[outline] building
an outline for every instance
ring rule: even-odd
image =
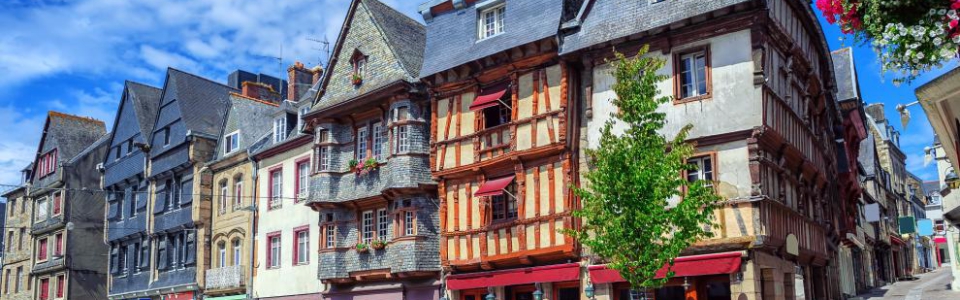
[[[844,48],[831,52],[836,84],[837,84],[836,95],[843,119],[842,134],[843,139],[837,141],[837,158],[839,177],[839,198],[841,199],[839,215],[840,244],[836,246],[838,250],[836,264],[840,277],[840,292],[846,296],[853,297],[875,286],[870,280],[872,273],[872,245],[867,241],[870,236],[867,231],[872,230],[863,213],[865,203],[861,183],[864,178],[865,171],[861,169],[858,159],[863,141],[867,138],[866,119],[858,81],[858,77],[851,48]]]
[[[32,224],[33,202],[26,196],[27,188],[26,184],[31,182],[32,163],[22,170],[20,186],[7,191],[2,195],[7,201],[6,211],[4,215],[5,231],[3,249],[4,254],[0,280],[0,298],[12,300],[23,300],[34,299],[30,275],[32,271],[33,238],[29,231]]]
[[[150,253],[151,261],[149,272],[151,278],[149,288],[144,292],[148,297],[167,300],[192,299],[199,296],[203,289],[205,266],[210,265],[210,232],[212,178],[205,170],[205,162],[212,160],[217,150],[217,140],[230,105],[230,93],[239,91],[223,84],[175,69],[168,68],[160,99],[157,117],[150,134],[147,179],[149,183],[150,199],[147,209],[147,228],[151,241]],[[120,266],[125,264],[117,260]]]
[[[312,156],[311,136],[300,132],[303,127],[302,116],[308,111],[319,89],[322,71],[319,67],[308,70],[298,63],[288,69],[290,77],[287,99],[266,118],[272,124],[265,127],[271,131],[258,139],[250,154],[254,162],[256,207],[253,266],[255,266],[251,298],[280,300],[313,299],[320,297],[322,286],[315,280],[319,263],[312,254],[319,250],[320,233],[316,213],[306,206],[309,197]]]
[[[924,208],[927,218],[933,222],[934,226],[934,234],[931,238],[933,242],[932,250],[932,268],[937,269],[941,267],[944,261],[949,260],[947,255],[945,223],[943,217],[941,187],[939,180],[923,181],[923,188],[928,200]],[[930,148],[932,150],[937,148]]]
[[[901,225],[910,225],[906,227],[901,226],[901,234],[909,234],[908,242],[911,250],[910,255],[910,267],[913,273],[911,274],[919,274],[924,273],[933,268],[931,261],[931,257],[933,244],[932,237],[923,235],[919,229],[920,222],[929,222],[925,208],[929,200],[923,186],[924,182],[916,175],[908,171],[907,174],[907,205],[906,214],[901,217]]]
[[[246,299],[252,278],[253,217],[254,213],[256,170],[250,152],[255,150],[257,141],[271,132],[272,119],[274,112],[278,110],[279,104],[241,94],[230,93],[230,107],[225,120],[217,136],[219,137],[213,160],[207,163],[207,172],[212,173],[213,192],[213,204],[211,222],[211,251],[209,268],[205,272],[205,299],[219,300]],[[247,81],[245,92],[250,93],[250,85]]]
[[[736,0],[708,1],[680,0],[672,1],[566,1],[578,5],[565,10],[560,29],[560,55],[575,75],[567,80],[580,98],[574,105],[580,110],[579,147],[597,147],[601,129],[616,109],[609,99],[616,97],[611,87],[615,81],[608,60],[616,50],[631,56],[643,45],[650,45],[650,55],[667,61],[658,73],[670,77],[658,85],[661,94],[674,98],[658,110],[666,114],[667,124],[662,133],[672,137],[685,124],[694,124],[688,137],[698,152],[689,162],[699,165],[696,173],[687,173],[688,177],[713,181],[718,194],[726,199],[716,211],[715,238],[697,242],[675,261],[676,277],[663,288],[650,291],[658,299],[676,299],[717,297],[735,299],[840,299],[838,266],[834,263],[841,238],[838,225],[842,208],[847,206],[838,194],[840,171],[836,139],[844,139],[843,116],[838,104],[831,55],[818,22],[807,2],[782,0],[764,1]],[[627,299],[631,292],[620,276],[601,265],[590,265],[587,274],[600,299]],[[580,157],[581,168],[585,168],[586,158]]]
[[[27,194],[34,208],[30,233],[34,242],[31,275],[34,299],[42,300],[67,298],[74,299],[101,299],[106,297],[107,261],[107,248],[102,239],[104,233],[103,194],[100,190],[100,176],[98,166],[107,152],[108,137],[103,121],[56,112],[49,112],[38,148]]]
[[[481,299],[489,295],[504,299],[532,299],[534,294],[551,295],[550,299],[581,299],[579,245],[559,231],[576,228],[570,212],[578,206],[568,186],[576,184],[577,167],[574,161],[578,138],[575,124],[579,110],[570,98],[578,83],[570,79],[579,72],[559,60],[557,37],[564,1],[554,0],[508,1],[437,1],[421,5],[420,11],[426,21],[426,49],[420,75],[431,96],[431,129],[430,168],[438,186],[440,202],[440,257],[445,273],[445,295],[451,299]]]
[[[147,227],[147,205],[149,194],[147,176],[149,172],[146,147],[156,118],[159,106],[161,90],[156,88],[127,80],[122,94],[108,143],[109,151],[103,158],[102,184],[105,191],[104,200],[106,204],[106,231],[103,239],[110,248],[110,266],[107,284],[108,296],[111,300],[134,298],[146,295],[153,274],[150,270],[150,250],[151,240]]]
[[[867,222],[862,224],[864,228],[865,236],[867,243],[872,249],[872,268],[868,269],[868,273],[874,286],[882,286],[896,281],[893,269],[893,259],[891,250],[890,234],[897,234],[890,223],[897,216],[890,212],[889,194],[893,193],[890,185],[889,174],[880,167],[879,156],[876,147],[875,130],[871,129],[861,144],[858,160],[862,171],[861,186],[863,188],[864,218]],[[871,117],[867,116],[867,126],[876,126]]]
[[[944,222],[945,243],[941,244],[941,248],[947,248],[948,260],[944,260],[951,267],[953,279],[950,285],[952,290],[960,292],[960,261],[952,258],[957,257],[960,238],[957,231],[960,224],[960,195],[957,191],[960,186],[960,178],[957,174],[956,169],[960,164],[960,118],[960,106],[956,105],[960,101],[956,97],[956,93],[960,88],[960,68],[955,68],[916,89],[917,98],[928,118],[936,134],[937,139],[933,149],[935,153],[941,187],[941,196],[942,215]]]
[[[425,29],[423,25],[377,0],[354,0],[350,4],[319,93],[311,111],[304,118],[307,131],[313,135],[314,166],[308,203],[316,212],[312,223],[320,223],[320,253],[318,257],[318,278],[327,288],[323,293],[325,299],[438,299],[440,284],[440,249],[436,184],[430,177],[430,103],[418,76],[423,60]]]

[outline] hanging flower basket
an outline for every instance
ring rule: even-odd
[[[354,73],[352,76],[352,81],[353,85],[358,85],[362,84],[363,80],[362,76],[361,76],[358,74]]]
[[[380,240],[376,240],[371,243],[371,247],[376,250],[381,250],[383,249],[387,246],[387,242]]]
[[[922,72],[937,68],[957,55],[960,44],[960,31],[958,27],[960,0],[817,0],[816,4],[828,22],[839,25],[843,33],[852,35],[855,42],[862,43],[870,42],[880,58],[882,71],[896,73],[895,83],[908,82],[916,78]]]
[[[360,243],[356,244],[355,248],[358,253],[365,253],[369,252],[369,246],[365,243]]]
[[[379,162],[375,159],[371,157],[372,158],[368,158],[364,163],[365,168],[369,171],[372,171],[378,168],[379,166]]]

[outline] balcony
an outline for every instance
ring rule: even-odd
[[[511,131],[509,124],[505,124],[481,131],[475,138],[479,140],[474,142],[476,156],[477,154],[476,160],[480,161],[497,157],[502,155],[510,151],[512,138]]]
[[[205,288],[208,290],[222,290],[236,288],[241,288],[245,286],[244,277],[246,268],[242,265],[237,265],[233,266],[229,266],[221,268],[211,269],[206,272]]]

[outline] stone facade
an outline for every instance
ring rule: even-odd
[[[33,239],[28,230],[32,223],[33,206],[26,196],[26,185],[4,193],[3,197],[7,199],[7,205],[4,218],[6,226],[4,249],[3,265],[0,271],[0,298],[14,300],[24,300],[33,299],[32,283],[30,279],[32,268]]]

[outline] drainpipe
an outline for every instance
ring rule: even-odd
[[[247,150],[248,158],[252,165],[252,185],[251,202],[252,214],[248,231],[252,238],[250,240],[252,241],[249,247],[249,270],[247,278],[247,284],[246,289],[247,299],[254,299],[252,292],[253,292],[253,275],[255,262],[255,254],[257,234],[256,231],[256,224],[258,210],[257,205],[258,198],[256,196],[258,189],[258,185],[259,183],[258,178],[259,162],[254,159],[249,149]]]

